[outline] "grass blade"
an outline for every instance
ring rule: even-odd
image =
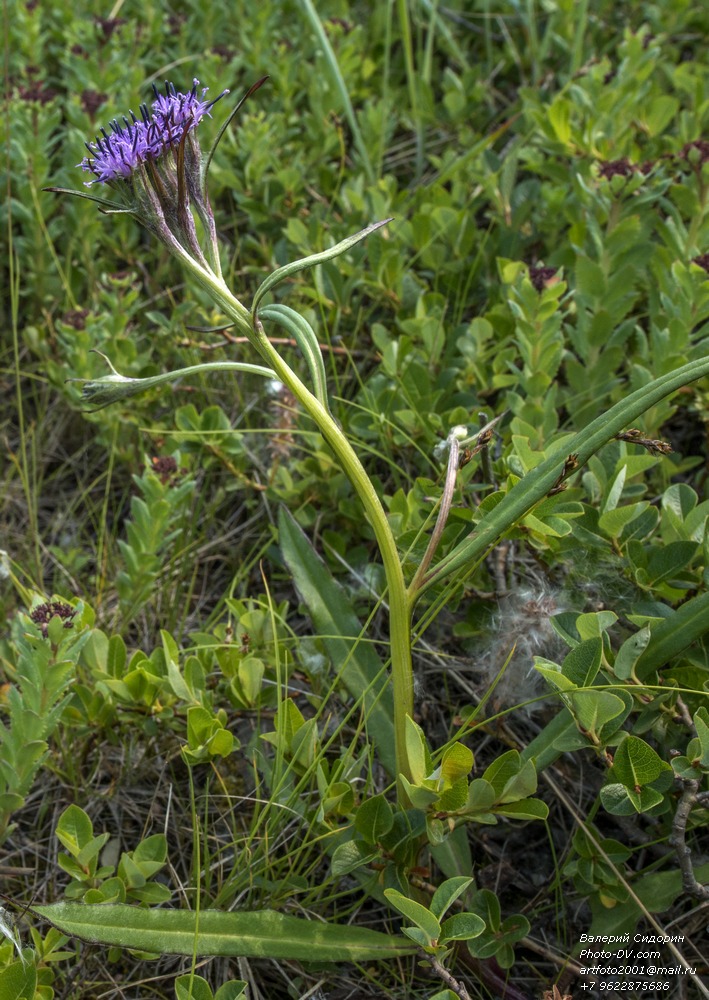
[[[343,104],[344,111],[350,127],[354,141],[361,159],[369,184],[375,184],[375,176],[368,150],[359,127],[352,103],[336,57],[314,4],[311,0],[300,0],[300,3],[314,30],[329,68],[331,77],[338,91]]]

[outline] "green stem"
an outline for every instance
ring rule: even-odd
[[[394,711],[394,722],[397,771],[411,780],[406,751],[405,733],[406,715],[413,716],[413,679],[411,653],[411,606],[395,541],[379,497],[367,473],[346,437],[326,408],[296,375],[269,341],[258,319],[252,324],[250,315],[225,284],[203,272],[200,277],[225,313],[235,320],[262,357],[312,418],[355,489],[374,532],[381,555],[387,584],[390,622],[390,648]]]

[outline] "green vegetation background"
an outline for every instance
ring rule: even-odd
[[[492,450],[494,483],[524,474],[562,433],[580,429],[632,389],[709,351],[708,91],[705,52],[709,15],[702,4],[579,2],[317,2],[317,13],[355,114],[355,126],[305,3],[119,3],[109,13],[104,5],[21,3],[6,11],[2,236],[3,327],[0,336],[2,655],[6,681],[16,678],[15,614],[36,594],[86,602],[113,647],[84,651],[78,685],[63,712],[27,806],[14,819],[9,864],[37,871],[11,885],[17,899],[61,894],[53,831],[62,808],[76,802],[128,849],[178,815],[170,840],[171,876],[189,886],[195,804],[177,754],[186,735],[185,696],[154,681],[144,661],[169,641],[197,651],[194,684],[220,670],[229,691],[210,706],[246,745],[270,710],[277,674],[317,707],[335,685],[327,648],[314,632],[278,547],[277,514],[283,504],[293,513],[364,620],[375,607],[382,581],[371,536],[339,468],[283,389],[228,377],[181,384],[91,414],[83,409],[74,379],[104,374],[101,350],[124,376],[142,377],[220,357],[251,360],[200,291],[132,220],[102,215],[89,203],[45,193],[44,186],[81,187],[83,146],[106,122],[151,99],[151,82],[232,90],[201,129],[213,137],[231,102],[261,76],[270,76],[222,140],[211,171],[210,187],[229,283],[245,303],[266,272],[391,215],[394,222],[347,256],[304,275],[281,292],[282,300],[307,315],[322,340],[336,413],[380,487],[411,569],[424,551],[421,533],[440,494],[444,460],[436,450],[452,428],[506,413]],[[632,623],[669,611],[705,585],[707,480],[706,385],[698,384],[646,413],[641,433],[675,448],[670,456],[617,441],[574,480],[565,502],[522,523],[499,557],[478,566],[462,591],[431,595],[431,625],[418,651],[420,721],[438,746],[449,736],[455,715],[484,696],[517,641],[514,679],[499,682],[488,709],[506,714],[522,744],[537,734],[545,718],[516,708],[545,690],[527,678],[532,655],[556,656],[549,614],[611,610],[619,616],[618,642]],[[258,804],[237,823],[229,806],[214,807],[234,838],[239,825],[261,867],[244,888],[252,904],[278,905],[298,890],[303,906],[331,916],[337,894],[308,888],[319,863],[314,845],[294,849],[295,826],[272,826],[287,846],[275,861],[260,841]],[[589,921],[589,899],[599,912],[627,899],[609,875],[572,881],[578,867],[557,875],[555,905],[570,891],[577,909],[564,910],[561,951]],[[552,870],[543,861],[524,887],[504,868],[504,837],[476,859],[513,911],[524,908],[533,925],[551,912],[534,888]],[[636,816],[601,831],[630,845],[617,859],[630,878],[649,864],[669,872],[668,854],[638,858],[637,846],[669,835]],[[478,502],[493,488],[476,459],[466,468],[444,546],[467,530]],[[97,985],[138,976],[125,957],[110,970],[84,957],[81,992],[65,969],[55,981],[58,996],[94,996]],[[707,653],[702,644],[673,670],[691,713],[706,703]],[[245,764],[225,765],[210,780],[224,793],[258,795],[259,781]],[[588,761],[579,789],[581,812],[594,816],[601,768]],[[559,837],[539,835],[538,856],[567,852],[574,826],[561,809]],[[227,848],[215,833],[219,876],[202,890],[212,900],[229,884]],[[524,972],[530,994],[557,975],[545,956]],[[416,971],[398,969],[383,986],[396,997],[409,988]],[[227,640],[241,651],[238,662],[203,649]],[[653,736],[668,750],[676,733],[666,727]],[[493,757],[510,733],[490,730]],[[280,994],[263,971],[265,996]],[[166,773],[177,789],[168,809]],[[127,661],[140,676],[124,683]],[[232,883],[221,902],[239,895]]]

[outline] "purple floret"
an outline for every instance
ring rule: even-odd
[[[80,164],[83,170],[92,172],[97,180],[88,183],[102,182],[106,183],[119,178],[127,179],[134,169],[150,155],[149,131],[147,125],[133,116],[133,121],[124,120],[124,127],[116,120],[110,123],[110,134],[103,127],[100,135],[96,137],[95,141],[86,143],[89,154]]]
[[[166,82],[164,96],[155,89],[156,98],[151,115],[146,105],[141,105],[141,119],[137,118],[131,110],[131,121],[124,117],[122,126],[116,118],[110,125],[110,134],[103,127],[94,142],[85,143],[89,153],[79,165],[85,171],[92,172],[96,176],[88,185],[129,179],[133,171],[148,159],[156,159],[180,142],[183,135],[197,126],[205,115],[209,116],[211,108],[227,91],[210,101],[203,100],[208,88],[203,88],[201,98],[197,96],[198,80],[194,80],[192,89],[186,94],[177,92],[173,84]]]
[[[156,99],[153,103],[153,121],[169,133],[176,131],[181,135],[185,129],[195,128],[205,115],[210,116],[211,109],[218,100],[229,91],[224,91],[215,99],[209,101],[203,100],[209,88],[203,88],[201,99],[196,95],[199,81],[194,79],[192,88],[187,94],[177,93],[173,84],[166,82],[165,89],[165,95],[160,94],[154,85],[154,91]]]
[[[224,91],[216,98],[210,101],[203,100],[209,88],[203,88],[201,98],[196,95],[199,81],[195,79],[191,90],[185,94],[176,92],[174,85],[169,82],[165,83],[165,95],[160,94],[157,87],[153,87],[156,99],[152,104],[153,112],[149,127],[155,155],[179,143],[184,133],[195,128],[205,115],[211,117],[210,112],[215,103],[229,91]]]

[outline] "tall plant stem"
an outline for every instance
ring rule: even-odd
[[[389,610],[391,671],[394,706],[394,723],[397,772],[411,780],[406,750],[406,715],[413,716],[413,681],[411,651],[411,601],[408,594],[395,541],[378,494],[357,455],[342,431],[328,411],[291,369],[268,339],[259,320],[252,320],[242,303],[234,297],[225,284],[203,272],[201,278],[221,307],[245,333],[255,348],[310,416],[334,453],[357,493],[374,532],[381,556],[387,584]]]

